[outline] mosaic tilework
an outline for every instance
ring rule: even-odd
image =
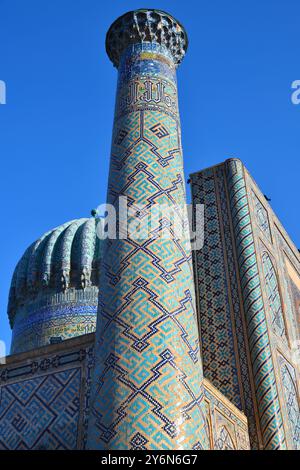
[[[196,256],[196,267],[198,282],[199,310],[201,327],[202,351],[204,374],[229,400],[241,409],[241,400],[238,379],[232,327],[227,288],[226,270],[219,223],[219,218],[214,174],[213,170],[209,170],[192,178],[192,196],[194,204],[205,204],[205,225],[204,246]]]
[[[29,380],[1,387],[0,412],[1,425],[0,430],[0,449],[37,449],[47,447],[53,449],[76,449],[79,412],[79,401],[78,397],[80,381],[80,370],[74,369],[44,377]]]
[[[219,436],[216,442],[215,449],[218,450],[235,450],[235,448],[229,432],[225,426],[223,426],[220,431]]]
[[[251,446],[252,449],[259,449],[261,440],[259,427],[257,420],[257,410],[255,400],[255,392],[249,360],[249,354],[246,336],[246,326],[244,320],[244,315],[243,304],[240,291],[240,282],[239,275],[237,271],[238,262],[233,233],[230,206],[230,195],[228,192],[225,170],[225,165],[215,168],[216,180],[216,184],[218,189],[220,201],[220,211],[224,240],[224,247],[226,254],[226,264],[228,275],[228,279],[229,291],[228,300],[231,299],[232,321],[234,325],[233,332],[236,342],[237,363],[239,364],[238,372],[240,383],[242,410],[247,414]]]
[[[145,240],[130,238],[106,241],[101,270],[98,328],[96,338],[96,361],[92,408],[89,430],[89,448],[104,449],[198,449],[208,447],[204,416],[201,360],[200,356],[190,246],[189,240],[177,239],[174,234],[171,239],[158,239],[166,222],[174,232],[173,223],[167,218],[158,220]],[[148,209],[165,203],[175,208],[185,203],[185,194],[176,88],[165,74],[165,67],[170,55],[160,44],[146,41],[130,47],[130,65],[133,71],[128,74],[128,52],[121,57],[119,77],[130,77],[119,81],[112,147],[108,192],[108,202],[117,205],[118,195],[127,196],[129,208],[144,205]],[[182,220],[183,227],[188,228],[186,212]],[[129,38],[133,23],[127,22]],[[132,91],[135,86],[138,94],[132,100]]]
[[[252,196],[254,201],[255,211],[254,213],[256,218],[257,223],[259,227],[264,234],[271,243],[272,240],[268,213],[267,211],[255,193],[252,190]]]
[[[299,340],[300,332],[300,322],[299,318],[300,306],[300,263],[291,249],[286,239],[280,229],[275,225],[275,232],[279,247],[278,264],[281,270],[282,275],[280,276],[281,284],[284,294],[285,314],[290,325],[289,332],[289,337],[292,342]]]
[[[226,181],[223,164],[219,166],[193,174],[191,178],[192,199],[194,204],[204,203],[206,224],[205,231],[205,243],[203,248],[195,253],[194,264],[199,303],[199,318],[201,331],[204,374],[228,399],[247,414],[252,449],[260,448],[254,407],[255,397],[255,392],[250,380],[251,372],[248,360],[244,328],[242,319],[243,308],[239,293],[239,283],[236,264],[234,256],[234,241],[230,223],[230,212],[229,203],[226,191]]]
[[[61,341],[74,337],[94,332],[96,328],[96,324],[98,300],[98,288],[92,288],[89,293],[75,290],[60,295],[55,294],[42,296],[39,302],[28,303],[24,306],[20,307],[16,321],[13,329],[12,336],[11,354],[27,351],[39,347],[50,344],[53,339]]]
[[[90,391],[95,361],[94,333],[67,341],[62,344],[45,348],[29,353],[20,362],[20,354],[10,358],[9,364],[0,366],[0,449],[66,450],[86,448],[88,420],[90,401]],[[208,381],[204,380],[204,395],[211,448],[216,448],[224,434],[223,428],[226,428],[235,449],[249,449],[247,418],[231,403]],[[132,446],[136,449],[147,449],[147,439],[142,435],[137,433],[132,440]],[[230,439],[226,437],[225,444]]]
[[[122,67],[119,71],[115,116],[116,121],[124,115],[128,115],[131,111],[144,110],[154,105],[156,110],[160,110],[178,120],[178,107],[176,73],[175,66],[165,47],[157,44],[149,43],[143,43],[142,47],[138,44],[132,46],[129,50],[125,51],[122,61]],[[143,62],[143,81],[140,80],[141,62]],[[154,125],[164,126],[154,119]]]
[[[208,381],[205,378],[204,383],[204,388],[206,408],[206,414],[208,422],[211,449],[218,450],[246,450],[250,449],[249,434],[247,422],[247,418],[223,395]]]
[[[265,449],[285,449],[286,445],[277,388],[265,314],[258,269],[248,201],[242,163],[237,160],[229,160],[226,165],[228,186],[231,194],[231,201],[233,224],[235,230],[236,244],[240,268],[241,281],[245,312],[247,322],[248,336],[258,403],[261,427]]]
[[[8,313],[13,332],[11,353],[17,353],[47,345],[53,337],[61,340],[95,331],[98,298],[99,266],[100,260],[100,242],[96,234],[96,218],[74,220],[62,225],[46,233],[28,248],[16,267],[11,284],[8,307]]]
[[[291,302],[292,306],[290,304],[289,308],[290,314],[291,316],[292,314],[293,308],[295,313],[293,316],[293,323],[295,330],[295,332],[300,331],[300,274],[297,273],[297,282],[295,282],[295,277],[293,272],[293,276],[288,275],[287,278],[286,282],[287,282],[286,288],[287,296],[288,300]],[[291,293],[289,296],[289,292]],[[297,321],[298,318],[298,323]]]
[[[299,392],[297,388],[296,379],[295,369],[281,356],[279,356],[280,370],[281,374],[281,378],[288,418],[288,422],[295,450],[300,450],[300,417]]]
[[[300,406],[299,383],[300,371],[299,367],[300,347],[299,311],[300,291],[300,263],[297,257],[297,251],[276,219],[274,227],[279,250],[276,253],[277,264],[280,271],[279,280],[284,306],[286,328],[288,332],[289,342],[281,343],[274,341],[274,347],[277,351],[278,359],[278,376],[280,377],[282,394],[284,420],[289,440],[289,449],[299,449],[300,445],[299,422],[299,410]]]
[[[64,450],[81,449],[85,448],[87,420],[89,401],[89,390],[91,382],[91,372],[93,365],[93,349],[83,344],[80,349],[75,349],[66,342],[63,349],[55,352],[55,346],[50,346],[48,354],[44,355],[33,354],[32,360],[28,358],[20,362],[10,362],[6,365],[0,366],[0,450]]]
[[[266,292],[268,298],[269,308],[271,315],[272,327],[275,333],[286,340],[287,340],[284,319],[284,315],[282,307],[282,303],[279,288],[277,275],[272,261],[269,254],[265,251],[262,256],[263,269],[264,273],[265,280]]]
[[[299,324],[297,320],[298,312],[295,292],[300,293],[300,260],[298,251],[269,205],[265,205],[266,215],[269,222],[272,238],[264,237],[256,216],[252,218],[256,241],[256,247],[260,254],[257,259],[262,281],[265,306],[269,327],[269,335],[277,384],[286,439],[288,449],[294,449],[296,445],[290,423],[291,415],[285,403],[289,402],[286,396],[287,384],[292,388],[292,382],[287,382],[291,376],[295,382],[299,384],[300,376],[299,362],[300,354],[299,340],[300,336]],[[263,195],[249,173],[245,169],[245,174],[248,190],[262,202]],[[299,394],[291,393],[290,398],[294,397],[293,410],[300,406]],[[285,372],[290,371],[290,375],[282,372],[282,363],[286,366]],[[255,215],[255,199],[251,198],[253,205],[252,209]],[[283,378],[286,383],[283,386]]]
[[[293,341],[297,340],[299,334],[300,328],[300,323],[299,319],[300,315],[300,291],[298,287],[294,284],[293,280],[289,275],[287,270],[283,268],[283,272],[287,275],[282,279],[282,288],[284,291],[285,308],[285,312],[289,322],[292,326],[290,333]],[[282,266],[285,267],[285,263],[284,260]],[[289,263],[286,259],[285,262]],[[298,316],[298,321],[296,320]],[[299,346],[300,349],[300,343]]]

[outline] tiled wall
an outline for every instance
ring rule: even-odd
[[[7,364],[0,365],[0,450],[34,449],[63,450],[82,449],[86,448],[86,437],[90,391],[90,386],[94,361],[94,333],[77,338],[65,341],[61,344],[41,348],[34,352],[15,355],[7,358]],[[247,418],[214,387],[209,381],[204,380],[205,405],[207,410],[207,428],[210,440],[210,447],[216,449],[249,449]]]
[[[194,267],[196,283],[196,294],[197,298],[204,372],[205,377],[232,403],[247,414],[252,448],[261,448],[259,430],[257,424],[257,411],[255,399],[255,391],[251,371],[248,346],[246,338],[246,328],[243,312],[243,301],[239,278],[239,273],[229,201],[229,196],[226,181],[225,165],[219,165],[191,175],[191,187],[193,204],[203,204],[205,217],[204,232],[204,245],[202,249],[194,252]],[[193,226],[197,233],[198,228]]]
[[[273,361],[275,372],[281,410],[283,417],[283,424],[288,448],[300,450],[300,397],[299,393],[300,377],[300,340],[299,317],[300,282],[300,258],[299,253],[262,193],[249,173],[245,169],[245,176],[251,208],[253,215],[252,220],[255,237],[256,248],[258,255],[258,265],[262,284]]]
[[[204,381],[204,389],[207,414],[207,418],[210,441],[210,448],[213,450],[250,450],[250,445],[248,429],[248,424],[246,416],[242,413],[222,394],[206,379]]]
[[[202,341],[204,374],[229,400],[246,413],[249,421],[251,448],[298,448],[300,425],[299,396],[299,340],[300,266],[299,254],[253,179],[239,160],[230,160],[225,163],[191,175],[193,203],[205,205],[205,227],[204,248],[194,253],[194,264],[197,288],[198,309]]]
[[[59,345],[44,347],[32,352],[7,357],[7,363],[0,366],[0,450],[30,449],[39,450],[64,450],[81,449],[85,447],[89,393],[93,363],[93,349],[94,335],[88,335],[66,341]]]

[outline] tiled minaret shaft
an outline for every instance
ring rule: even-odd
[[[138,215],[141,224],[138,236],[131,233],[126,237],[107,240],[103,252],[96,345],[96,358],[87,446],[93,449],[192,449],[208,448],[202,399],[202,366],[199,349],[199,339],[196,316],[190,242],[188,236],[181,237],[175,232],[174,220],[167,211],[151,220],[147,211],[168,206],[180,215],[180,223],[188,234],[187,211],[180,212],[185,202],[185,192],[177,95],[176,68],[184,56],[187,46],[187,36],[181,25],[168,14],[155,10],[140,10],[123,15],[112,25],[107,35],[107,52],[119,72],[107,201],[118,209],[120,196],[127,197],[127,206],[132,212],[129,218],[129,230]],[[169,223],[171,236],[163,236],[165,228]],[[143,229],[150,229],[148,234],[140,236]]]

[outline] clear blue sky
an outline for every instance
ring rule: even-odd
[[[291,82],[300,78],[299,53],[300,0],[194,0],[161,0],[144,4],[139,1],[65,0],[0,0],[0,78],[7,84],[7,105],[0,106],[1,208],[1,240],[0,339],[10,342],[10,331],[6,315],[7,296],[14,267],[28,245],[49,229],[74,218],[89,216],[92,208],[105,201],[117,72],[106,57],[104,45],[106,31],[115,18],[129,10],[146,6],[165,10],[171,13],[185,25],[190,39],[189,51],[178,73],[186,174],[220,162],[229,157],[241,158],[266,194],[272,197],[272,206],[296,244],[300,247],[300,235],[298,223],[300,158],[299,153],[300,107],[291,104]]]

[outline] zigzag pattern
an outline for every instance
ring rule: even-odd
[[[96,362],[92,406],[89,427],[89,448],[100,449],[188,449],[208,447],[203,404],[202,368],[200,355],[190,248],[189,240],[176,238],[172,217],[165,213],[154,224],[147,239],[128,238],[106,241],[101,272],[97,338],[96,345]],[[122,115],[116,114],[108,189],[108,203],[118,206],[118,196],[127,196],[129,207],[136,208],[142,206],[148,209],[161,205],[170,206],[176,211],[185,204],[185,193],[180,138],[179,118],[172,116],[160,106],[143,104],[130,105]],[[134,64],[135,70],[134,84],[142,91],[144,84],[143,71],[144,61],[135,58]],[[165,226],[170,226],[171,238],[161,238]],[[188,227],[187,213],[180,222],[184,228]],[[154,76],[156,81],[161,81],[163,77]],[[140,76],[135,72],[139,66],[141,71]]]
[[[256,255],[246,188],[241,161],[236,160],[229,160],[226,164],[227,183],[229,187],[232,217],[236,241],[236,246],[241,276],[241,281],[250,350],[255,384],[264,446],[266,450],[286,449],[286,444],[278,395],[265,315]]]

